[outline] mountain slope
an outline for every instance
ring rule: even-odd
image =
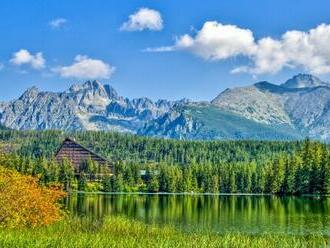
[[[88,81],[81,85],[74,85],[67,91],[61,93],[45,92],[40,92],[37,88],[33,87],[29,89],[18,99],[7,104],[2,104],[0,110],[0,123],[12,128],[22,130],[34,129],[38,130],[43,129],[82,130],[110,130],[130,132],[135,133],[138,128],[144,125],[144,122],[155,118],[168,111],[172,104],[171,102],[163,100],[155,103],[146,98],[142,98],[130,100],[119,96],[115,90],[107,85],[103,85],[96,81]]]
[[[111,86],[102,84],[97,81],[88,81],[83,84],[72,85],[67,91],[57,93],[51,92],[43,92],[34,87],[29,89],[17,99],[9,102],[0,102],[0,124],[13,129],[24,130],[30,130],[57,129],[69,131],[84,130],[105,130],[134,133],[144,135],[182,139],[297,139],[308,136],[312,138],[330,141],[330,85],[311,75],[299,74],[281,84],[274,84],[267,82],[260,82],[250,86],[228,89],[222,92],[210,102],[191,102],[187,100],[175,101],[159,100],[155,102],[147,98],[128,99],[119,95]]]
[[[252,120],[270,125],[285,124],[290,126],[313,138],[328,140],[330,139],[330,85],[313,76],[309,75],[299,74],[281,85],[274,85],[267,82],[263,82],[257,83],[251,86],[227,90],[219,94],[211,103],[215,106],[223,110],[235,113]]]
[[[214,99],[211,103],[216,106],[222,109],[261,123],[270,124],[284,124],[291,125],[290,117],[288,116],[279,100],[275,95],[264,92],[255,85],[253,86],[236,88],[234,89],[228,89],[223,92]]]
[[[320,79],[312,75],[306,74],[299,74],[288,80],[283,84],[282,83],[282,87],[289,88],[299,89],[300,88],[311,88],[319,86],[329,86],[329,84],[320,80]]]
[[[180,139],[196,139],[200,140],[223,139],[255,139],[264,140],[271,139],[280,140],[301,139],[302,135],[288,125],[279,125],[271,126],[253,121],[235,114],[227,112],[209,104],[190,104],[178,108],[176,111],[167,114],[154,121],[140,130],[140,134]]]

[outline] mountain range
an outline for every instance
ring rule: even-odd
[[[102,84],[97,81],[88,81],[83,84],[72,85],[67,91],[57,93],[40,91],[35,87],[28,89],[17,99],[7,102],[0,102],[0,124],[6,127],[19,130],[33,130],[58,129],[67,131],[88,130],[107,130],[132,133],[142,135],[171,138],[199,140],[222,139],[254,139],[291,140],[309,137],[326,141],[330,141],[330,85],[316,77],[308,74],[299,74],[281,84],[274,84],[267,82],[259,82],[250,86],[227,89],[222,92],[211,101],[195,102],[185,99],[174,101],[163,100],[153,101],[147,98],[129,99],[119,95],[111,86]]]

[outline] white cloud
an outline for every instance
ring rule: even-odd
[[[206,60],[223,60],[238,56],[244,56],[249,58],[249,64],[240,66],[230,72],[237,73],[245,72],[253,74],[275,73],[287,67],[292,68],[302,68],[312,73],[319,74],[330,73],[330,25],[325,24],[321,24],[315,28],[307,31],[287,31],[278,39],[270,37],[266,37],[256,40],[251,30],[247,29],[243,29],[233,25],[226,25],[216,22],[206,22],[201,29],[193,36],[186,34],[178,38],[173,46],[154,48],[148,48],[143,51],[156,52],[164,52],[178,50],[182,50],[190,52]]]
[[[252,31],[248,29],[242,29],[234,25],[224,25],[214,21],[205,22],[201,30],[197,31],[195,37],[187,34],[183,35],[178,38],[173,46],[165,46],[157,48],[148,48],[143,51],[156,52],[164,52],[178,50],[185,50],[194,54],[207,60],[221,60],[240,55],[251,55],[255,51],[256,47]]]
[[[74,60],[74,62],[72,65],[59,67],[52,70],[58,73],[63,77],[70,77],[86,79],[99,79],[104,78],[106,79],[111,77],[115,70],[115,67],[112,66],[106,63],[101,60],[95,59],[90,58],[84,55],[77,55]]]
[[[186,50],[190,51],[198,56],[208,60],[220,60],[229,58],[234,56],[241,55],[250,55],[255,49],[255,45],[253,35],[251,31],[247,29],[241,29],[236,26],[232,25],[224,25],[220,23],[214,22],[206,22],[200,31],[199,30],[194,38],[189,35],[184,35],[179,38],[176,42],[175,47],[178,49]]]
[[[135,12],[134,14],[130,15],[127,22],[123,23],[121,27],[120,26],[120,30],[125,31],[141,31],[147,29],[154,31],[158,31],[163,29],[163,21],[160,12],[157,11],[152,9],[146,8],[142,8]]]
[[[68,21],[64,18],[56,18],[58,19],[51,20],[49,23],[49,25],[53,28],[59,28],[66,24],[67,22]]]
[[[286,67],[296,68],[297,67],[301,67],[312,73],[321,74],[330,73],[330,25],[322,24],[306,32],[293,30],[294,31],[288,31],[283,34],[280,39],[275,39],[268,37],[260,39],[257,44],[258,48],[251,58],[254,63],[254,65],[247,68],[247,72],[256,74],[267,73],[275,73]]]
[[[18,65],[24,65],[22,64],[30,65],[32,68],[37,69],[41,69],[45,67],[45,64],[46,62],[41,52],[36,53],[35,55],[31,54],[28,50],[24,49],[21,49],[13,54],[11,60],[9,61],[13,64]]]

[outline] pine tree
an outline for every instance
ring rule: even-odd
[[[63,184],[64,189],[68,191],[70,188],[72,178],[73,180],[74,174],[74,170],[71,164],[67,159],[63,159],[62,163],[60,163],[59,178],[60,182],[64,183]]]
[[[150,192],[155,193],[159,191],[159,183],[158,179],[154,174],[150,179],[148,183],[148,192]]]
[[[118,175],[114,176],[113,189],[114,192],[123,192],[124,190],[124,183],[122,174],[116,174]]]
[[[107,175],[108,176],[103,177],[102,182],[103,191],[106,192],[112,192],[113,190],[113,177],[115,176],[111,176]]]
[[[86,173],[81,172],[79,175],[78,184],[78,190],[81,191],[85,191],[87,187],[87,178],[85,174]]]

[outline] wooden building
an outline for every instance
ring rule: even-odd
[[[73,166],[76,172],[79,172],[80,169],[82,164],[87,162],[90,159],[95,162],[97,162],[98,165],[103,166],[107,166],[109,170],[110,173],[113,174],[113,167],[110,162],[106,159],[98,155],[94,152],[87,148],[79,144],[74,140],[69,138],[66,138],[62,144],[55,157],[58,162],[62,162],[66,158]]]

